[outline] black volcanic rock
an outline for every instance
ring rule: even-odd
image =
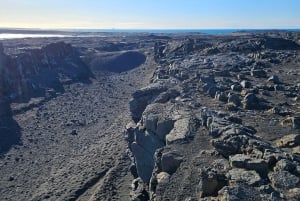
[[[89,69],[81,59],[77,51],[69,44],[62,42],[55,43],[50,44],[40,49],[29,50],[23,53],[19,54],[12,58],[13,57],[6,56],[2,51],[2,64],[1,68],[3,72],[1,80],[3,87],[5,84],[4,90],[7,97],[12,100],[19,99],[27,100],[32,97],[45,95],[45,89],[51,88],[57,90],[63,90],[63,83],[81,81],[86,82],[92,75]]]
[[[46,96],[47,91],[54,89],[54,91],[63,91],[63,84],[67,82],[76,82],[78,81],[87,82],[92,75],[89,69],[80,58],[80,56],[72,46],[63,42],[53,43],[40,49],[29,50],[14,57],[11,57],[5,54],[2,44],[0,44],[0,153],[7,151],[13,145],[19,143],[20,137],[20,129],[16,121],[12,117],[12,112],[9,103],[18,101],[27,102],[30,98],[40,96]]]

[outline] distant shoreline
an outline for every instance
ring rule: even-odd
[[[110,33],[119,34],[117,33],[138,34],[201,34],[218,35],[222,35],[236,33],[259,32],[300,32],[300,29],[59,29],[55,30],[33,29],[22,29],[4,28],[0,28],[0,40],[10,39],[31,38],[36,38],[59,37],[88,37],[99,36],[96,34],[101,34],[101,33],[105,34]]]

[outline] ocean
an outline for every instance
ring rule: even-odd
[[[300,32],[300,29],[74,29],[70,31],[79,32],[103,32],[122,33],[152,33],[171,34],[190,33],[194,33],[213,34],[230,34],[235,32],[244,31],[293,31]],[[66,31],[68,30],[63,30]]]
[[[258,31],[291,31],[300,32],[300,29],[265,29],[267,30],[261,29],[60,29],[58,30],[50,30],[53,31],[63,32],[63,34],[49,34],[41,33],[48,30],[36,30],[36,34],[34,30],[29,33],[21,33],[23,32],[18,33],[14,32],[15,33],[7,32],[9,33],[1,32],[0,35],[0,40],[10,39],[25,38],[38,38],[61,37],[68,37],[85,36],[85,37],[92,36],[96,36],[87,34],[90,33],[95,33],[93,34],[100,33],[139,33],[162,34],[178,34],[191,33],[212,34],[216,35],[221,34],[230,34],[235,32],[244,31],[251,31],[249,32]],[[81,32],[84,35],[80,35]]]
[[[41,33],[33,34],[34,33],[30,34],[14,33],[0,33],[0,40],[10,39],[31,38],[41,38],[58,37],[69,37],[72,35],[55,34],[39,34]]]

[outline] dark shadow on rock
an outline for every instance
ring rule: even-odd
[[[143,54],[139,52],[133,51],[129,51],[131,52],[126,52],[121,54],[104,56],[104,55],[99,56],[91,61],[92,70],[99,71],[97,70],[102,70],[117,73],[125,72],[135,68],[139,66],[145,62],[147,57]]]
[[[17,122],[12,118],[12,114],[8,104],[8,108],[2,108],[7,106],[0,105],[1,109],[1,110],[5,110],[8,112],[7,113],[2,115],[2,117],[0,113],[0,157],[8,151],[14,145],[16,145],[21,143],[20,139],[21,137],[21,133],[20,128]]]
[[[299,45],[295,42],[294,41],[282,38],[266,38],[263,42],[263,46],[266,48],[276,50],[300,50],[300,45]]]

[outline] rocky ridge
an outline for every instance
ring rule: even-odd
[[[214,43],[209,41],[194,39],[176,40],[156,43],[155,50],[155,58],[158,65],[149,85],[135,92],[130,103],[131,114],[133,121],[127,125],[125,132],[130,157],[132,162],[131,171],[134,178],[132,185],[131,200],[289,200],[300,200],[300,178],[300,160],[298,139],[300,135],[299,84],[300,47],[299,42],[299,35],[286,33],[259,33],[255,35],[216,38]]]
[[[109,34],[105,37],[83,37],[4,40],[0,52],[0,117],[0,141],[9,139],[11,143],[4,142],[0,154],[0,200],[130,200],[299,200],[299,47],[299,32],[248,32],[217,36],[196,34],[161,35],[147,34]],[[124,141],[122,132],[127,123]]]

